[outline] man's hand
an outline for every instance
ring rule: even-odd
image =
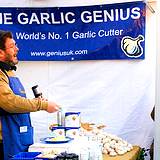
[[[57,111],[60,110],[60,106],[55,103],[56,102],[48,101],[48,106],[46,111],[49,113],[52,113]]]

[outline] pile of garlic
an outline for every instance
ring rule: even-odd
[[[97,135],[101,137],[101,142],[103,145],[102,152],[105,154],[109,154],[111,156],[122,155],[126,153],[127,152],[131,151],[133,148],[133,146],[126,141],[124,140],[121,139],[123,138],[120,138],[114,135],[110,134],[104,134],[100,135]]]
[[[102,152],[103,154],[107,154],[111,156],[123,155],[124,154],[132,150],[133,148],[133,146],[126,141],[119,137],[115,135],[106,133],[103,131],[99,129],[95,128],[93,128],[93,130],[88,132],[89,131],[84,131],[80,132],[84,134],[82,135],[89,136],[91,140],[100,142],[102,145]]]

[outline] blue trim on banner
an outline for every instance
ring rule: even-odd
[[[11,30],[20,50],[18,56],[19,60],[26,61],[57,61],[92,60],[103,60],[107,59],[111,60],[120,59],[145,59],[145,26],[146,8],[145,3],[141,1],[133,2],[112,4],[91,6],[71,7],[64,7],[56,8],[58,7],[42,8],[5,8],[7,7],[0,8],[0,29]]]

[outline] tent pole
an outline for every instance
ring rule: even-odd
[[[155,11],[148,1],[149,0],[143,0],[146,4],[146,5],[151,12],[154,13],[155,13]]]
[[[154,160],[160,160],[160,9],[157,7],[160,5],[160,1],[158,0],[157,3],[156,18],[157,16],[156,23],[157,36],[156,39],[156,55],[157,53],[156,58],[156,82],[155,87],[156,85],[155,92],[156,90],[155,95],[155,130],[154,147]]]

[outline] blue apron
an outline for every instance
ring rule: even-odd
[[[29,145],[33,144],[33,129],[31,125],[30,116],[30,114],[28,113],[20,114],[22,113],[15,114],[9,113],[1,116],[2,130],[3,143],[4,151],[4,160],[8,160],[14,155],[19,153],[20,152],[27,152],[28,150]],[[18,95],[22,97],[26,97],[26,95],[23,87],[20,81],[17,77],[8,77],[9,79],[9,83],[10,87],[15,94]]]

